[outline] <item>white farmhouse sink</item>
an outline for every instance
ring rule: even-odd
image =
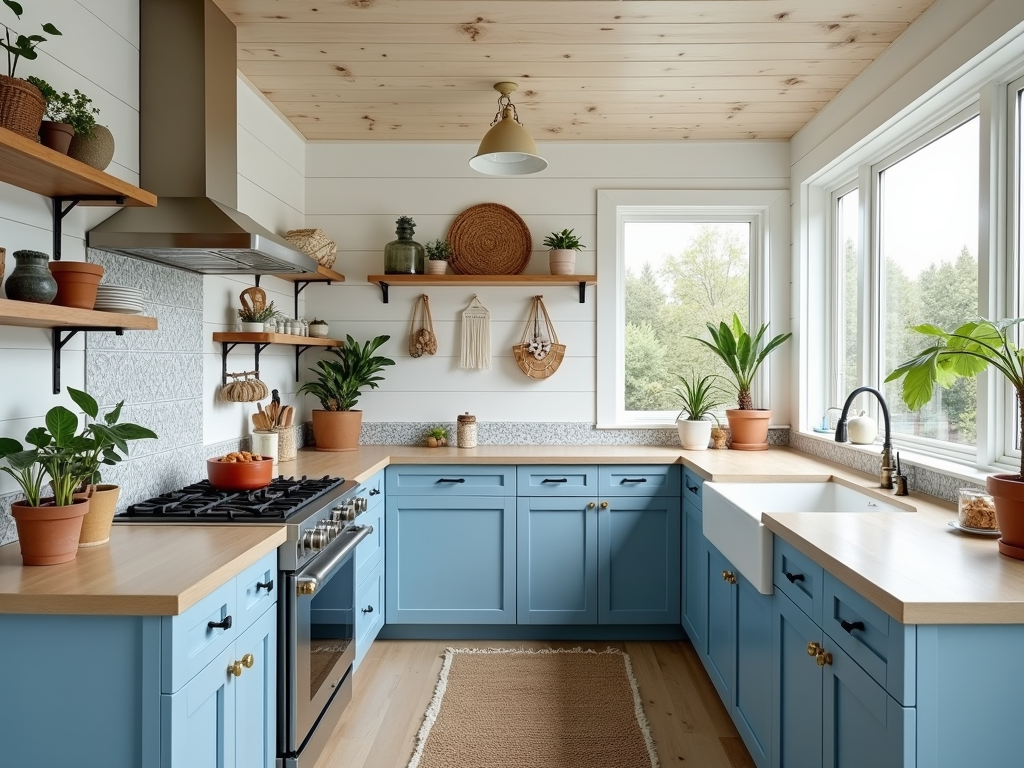
[[[793,483],[765,483],[705,482],[703,488],[703,534],[761,594],[772,594],[773,535],[761,522],[761,513],[834,513],[901,512],[905,510],[899,506],[882,501],[873,496],[833,481]]]

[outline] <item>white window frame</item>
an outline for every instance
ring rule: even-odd
[[[1024,292],[1021,288],[1021,282],[1024,278],[1024,221],[1020,215],[1024,202],[1024,176],[1021,172],[1024,161],[1024,122],[1021,115],[1024,105],[1024,75],[1007,84],[1004,98],[994,102],[1005,110],[999,122],[1007,127],[1005,137],[994,134],[993,147],[1003,150],[1005,161],[997,166],[1004,174],[1005,204],[998,209],[1006,217],[1005,240],[997,245],[996,251],[1006,260],[1000,272],[1007,276],[1005,293],[994,297],[996,304],[1002,301],[1007,309],[1000,316],[1024,316]],[[992,440],[1002,449],[997,456],[997,461],[1019,467],[1021,450],[1016,444],[1019,420],[1012,418],[1000,418],[996,422]],[[993,402],[1000,402],[1008,417],[1016,413],[1016,394],[1002,376],[993,376]]]
[[[749,257],[748,326],[755,327],[770,321],[770,332],[776,334],[789,330],[788,318],[772,318],[770,314],[771,294],[789,295],[789,190],[598,190],[597,220],[597,337],[601,342],[597,351],[597,428],[664,428],[674,426],[677,412],[628,412],[624,409],[625,281],[623,226],[626,221],[704,221],[747,222],[751,223],[751,241]],[[780,380],[782,392],[789,370],[771,371],[771,358],[778,357],[778,351],[762,365],[755,380],[752,394],[756,404],[769,404],[769,381]],[[769,280],[769,264],[779,279]],[[788,414],[788,404],[781,411]]]
[[[840,227],[837,221],[838,205],[841,198],[856,190],[858,194],[859,222],[863,221],[862,217],[864,196],[859,179],[853,179],[829,191],[828,240],[830,244],[830,256],[828,270],[829,302],[826,320],[829,356],[828,361],[827,402],[833,405],[842,405],[847,394],[865,379],[866,363],[865,351],[862,345],[858,350],[856,382],[845,382],[844,336],[845,322],[845,262],[845,246],[840,239]],[[867,310],[863,300],[866,296],[866,266],[863,231],[858,238],[858,315],[861,329],[867,329],[866,318]],[[866,331],[860,338],[866,337]],[[818,422],[812,418],[812,424]]]

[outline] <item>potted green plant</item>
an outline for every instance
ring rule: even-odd
[[[575,268],[576,252],[584,248],[578,237],[573,234],[574,229],[565,229],[561,232],[553,232],[544,239],[543,245],[549,249],[549,267],[552,275],[570,275],[575,274]]]
[[[886,383],[903,379],[902,398],[910,410],[918,410],[932,399],[935,384],[947,389],[960,377],[972,377],[991,366],[1005,377],[1015,393],[1021,420],[1018,426],[1018,438],[1024,436],[1024,351],[1017,347],[1013,339],[1014,331],[1024,318],[996,320],[973,319],[948,332],[932,324],[917,325],[912,330],[932,339],[932,343],[917,355],[899,366],[887,376]],[[1018,473],[997,473],[986,478],[986,489],[995,502],[997,524],[1001,535],[999,549],[1003,554],[1016,559],[1024,559],[1024,454]]]
[[[48,411],[42,427],[35,427],[26,434],[27,448],[14,438],[0,438],[0,456],[8,465],[0,468],[16,479],[26,499],[11,506],[16,523],[24,565],[46,565],[70,561],[76,557],[84,517],[90,508],[89,496],[75,495],[99,479],[99,466],[113,465],[122,459],[129,440],[157,437],[152,431],[134,424],[118,424],[122,403],[103,417],[103,423],[98,422],[99,410],[96,402],[88,393],[68,387],[68,392],[74,401],[93,421],[84,425],[79,433],[79,416],[63,406],[56,406]],[[49,478],[52,497],[42,497],[43,477]]]
[[[29,76],[28,81],[37,87],[43,95],[45,103],[45,118],[39,128],[40,143],[63,154],[67,154],[73,137],[77,135],[87,136],[91,135],[96,125],[95,115],[99,113],[98,108],[90,107],[92,100],[76,88],[73,94],[57,91],[45,81],[40,78]]]
[[[692,373],[689,379],[678,375],[681,385],[674,388],[673,392],[681,401],[682,409],[676,419],[676,423],[681,446],[685,450],[707,450],[711,436],[712,424],[708,417],[714,418],[713,410],[725,402],[722,390],[715,385],[720,376],[713,374],[698,377]]]
[[[378,375],[385,366],[394,365],[394,360],[373,353],[391,338],[387,335],[381,335],[361,345],[347,334],[345,346],[328,351],[337,359],[321,359],[311,371],[317,374],[317,380],[305,383],[298,391],[314,395],[320,402],[322,409],[314,409],[312,415],[313,431],[317,451],[349,451],[358,449],[361,426],[362,412],[354,409],[363,388],[376,388],[383,377]]]
[[[262,333],[264,330],[264,323],[278,316],[279,312],[276,310],[273,300],[268,304],[259,308],[255,306],[245,306],[237,310],[237,314],[241,322],[242,332],[249,333]]]
[[[45,109],[45,102],[38,88],[25,80],[14,76],[20,59],[35,60],[38,56],[35,48],[48,39],[38,34],[26,35],[14,33],[7,24],[0,22],[4,29],[4,36],[0,44],[7,52],[8,75],[0,75],[0,126],[32,140],[36,138]],[[12,0],[2,0],[3,4],[9,8],[19,20],[24,12],[21,4]],[[46,34],[60,36],[61,32],[52,23],[44,23],[41,28]]]
[[[767,436],[771,413],[771,409],[755,409],[752,402],[751,387],[756,373],[769,354],[791,337],[791,333],[778,334],[764,345],[764,337],[769,325],[763,324],[753,338],[745,329],[738,316],[734,314],[731,325],[722,321],[717,327],[712,323],[706,323],[712,341],[697,337],[688,337],[703,344],[722,360],[733,376],[737,392],[738,408],[725,410],[732,436],[731,448],[739,450],[767,450]]]
[[[448,429],[442,426],[438,426],[430,429],[427,433],[425,438],[427,447],[435,448],[440,447],[446,447],[448,443],[448,438],[449,434]]]
[[[448,259],[452,256],[452,250],[450,244],[445,240],[440,239],[429,241],[424,245],[427,258],[426,267],[426,274],[439,275],[445,274]]]

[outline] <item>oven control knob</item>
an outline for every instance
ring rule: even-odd
[[[367,509],[368,502],[366,497],[356,497],[354,500],[354,504],[357,514],[360,513],[365,512]]]
[[[304,549],[314,552],[320,551],[328,542],[327,532],[322,529],[316,528],[306,531],[303,537],[303,545]]]
[[[331,517],[333,521],[339,521],[343,520],[344,507],[340,506],[337,506],[331,509]]]

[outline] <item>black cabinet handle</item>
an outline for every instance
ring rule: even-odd
[[[792,583],[799,581],[804,581],[806,577],[802,574],[793,574],[789,572],[784,572],[785,577]]]
[[[631,483],[646,483],[648,478],[623,478],[620,482],[620,484]]]
[[[840,624],[842,628],[849,633],[852,634],[853,630],[865,631],[865,624],[861,621],[851,622],[853,623],[841,619]]]
[[[439,483],[465,483],[465,478],[440,478],[436,481]]]
[[[378,495],[380,492],[379,488],[373,488],[369,490],[369,495],[371,496]]]
[[[256,592],[258,592],[262,589],[264,589],[269,593],[273,591],[274,587],[274,581],[275,580],[271,579],[266,582],[256,582]]]
[[[685,485],[686,489],[692,493],[697,494],[699,490],[698,486],[692,486],[687,483],[685,483]]]
[[[370,605],[365,608],[361,609],[361,612],[365,614],[368,613],[372,613],[373,609],[372,605]]]
[[[231,628],[232,624],[232,619],[231,615],[227,615],[222,621],[218,622],[208,621],[208,629],[213,629],[217,628],[226,630]]]
[[[567,483],[569,479],[565,478],[545,478],[541,483]]]

